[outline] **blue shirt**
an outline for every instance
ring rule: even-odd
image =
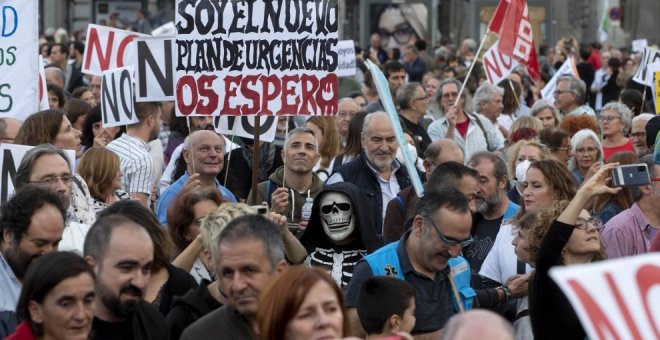
[[[2,287],[0,295],[0,311],[15,311],[22,285],[20,281],[15,276],[11,268],[2,254],[0,254],[0,287]]]
[[[164,190],[156,205],[156,215],[160,224],[165,226],[167,223],[167,210],[171,203],[182,189],[189,176],[186,171],[186,173]],[[233,203],[237,203],[235,196],[228,189],[221,185],[216,178],[215,183],[217,188],[224,199]]]

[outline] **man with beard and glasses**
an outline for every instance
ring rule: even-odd
[[[215,270],[218,276],[220,291],[226,295],[228,303],[201,318],[185,329],[180,339],[208,339],[215,338],[245,340],[258,338],[254,331],[258,328],[256,315],[260,305],[259,296],[262,290],[281,272],[286,268],[284,243],[276,225],[261,215],[245,215],[232,220],[220,233],[215,242],[217,248],[213,249],[215,262]]]
[[[72,197],[72,189],[73,181],[77,180],[72,174],[69,159],[63,150],[57,148],[50,144],[41,144],[29,150],[22,159],[18,167],[14,176],[14,185],[17,191],[28,185],[34,185],[50,191],[58,196],[67,211],[71,205]],[[66,216],[65,227],[59,246],[59,251],[74,251],[81,254],[85,237],[90,227],[88,224],[82,224],[72,220],[71,215]]]
[[[165,319],[156,308],[144,300],[144,295],[149,282],[154,255],[153,243],[146,229],[124,216],[116,214],[104,216],[98,219],[90,230],[85,240],[84,257],[96,274],[96,295],[95,312],[90,339],[167,339]]]
[[[134,107],[135,114],[140,122],[126,126],[128,131],[107,145],[107,149],[116,153],[120,159],[120,168],[122,175],[122,190],[129,193],[130,197],[141,202],[145,207],[149,207],[149,198],[153,188],[152,174],[154,171],[154,161],[149,153],[150,149],[148,143],[159,137],[161,121],[161,111],[160,104],[155,102],[143,103],[137,102]]]
[[[300,127],[290,131],[287,136],[282,153],[284,165],[271,174],[268,180],[258,184],[256,200],[252,200],[252,193],[248,198],[248,202],[267,202],[272,211],[286,216],[289,224],[294,233],[306,228],[307,222],[301,219],[302,208],[308,198],[314,199],[323,187],[323,182],[313,170],[320,156],[318,142],[312,129]]]
[[[1,207],[0,228],[2,235],[0,242],[0,338],[4,338],[14,332],[17,322],[15,311],[22,285],[21,283],[31,262],[36,258],[47,253],[57,251],[65,226],[66,211],[60,198],[52,192],[33,185],[28,185],[17,193]]]
[[[189,187],[199,189],[204,188],[215,187],[224,199],[235,204],[236,199],[232,193],[226,188],[220,184],[216,177],[222,169],[224,164],[224,139],[213,131],[201,130],[194,132],[185,139],[184,144],[184,149],[182,155],[184,163],[178,163],[174,173],[183,173],[178,179],[163,191],[156,205],[156,215],[159,222],[163,225],[167,225],[167,211],[170,205],[182,190]],[[182,168],[185,164],[185,170]]]
[[[337,168],[332,176],[327,180],[326,184],[331,184],[346,181],[354,184],[361,189],[368,204],[372,209],[377,230],[381,233],[377,236],[382,236],[382,228],[387,205],[400,191],[410,186],[410,181],[406,169],[395,158],[398,145],[389,117],[386,113],[381,111],[368,114],[364,120],[361,139],[363,151],[356,159]]]
[[[411,228],[405,231],[400,240],[382,247],[366,257],[358,263],[353,272],[353,276],[346,290],[348,313],[353,329],[353,336],[364,335],[356,310],[360,288],[368,278],[377,275],[385,275],[405,280],[415,287],[416,307],[415,311],[416,323],[411,333],[416,336],[423,335],[429,339],[438,339],[445,324],[453,315],[472,308],[474,292],[470,285],[470,274],[469,263],[459,256],[463,247],[471,243],[470,229],[472,221],[466,196],[455,187],[443,187],[439,189],[428,189],[416,205]]]

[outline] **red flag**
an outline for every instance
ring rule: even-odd
[[[540,75],[535,47],[533,40],[533,34],[529,17],[526,0],[500,0],[494,14],[488,29],[495,33],[499,34],[499,50],[500,52],[513,58],[519,62],[526,64],[529,75],[535,82],[540,80]]]

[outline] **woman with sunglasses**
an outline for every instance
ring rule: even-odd
[[[600,168],[597,173],[585,182],[556,220],[552,222],[546,234],[538,236],[542,239],[535,261],[536,269],[532,279],[529,299],[531,324],[535,339],[539,340],[548,339],[584,339],[586,335],[581,323],[566,297],[550,277],[549,273],[550,267],[589,263],[607,258],[599,234],[596,229],[599,225],[599,221],[593,218],[584,208],[593,198],[605,193],[616,194],[621,188],[613,188],[607,185],[611,170],[616,167],[619,163],[610,163]]]

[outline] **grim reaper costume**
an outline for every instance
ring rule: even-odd
[[[352,277],[353,270],[358,261],[384,244],[378,235],[371,211],[359,188],[349,182],[340,182],[325,187],[315,198],[311,217],[306,229],[300,238],[301,244],[306,248],[308,255],[305,264],[325,268],[340,287],[346,286]]]

